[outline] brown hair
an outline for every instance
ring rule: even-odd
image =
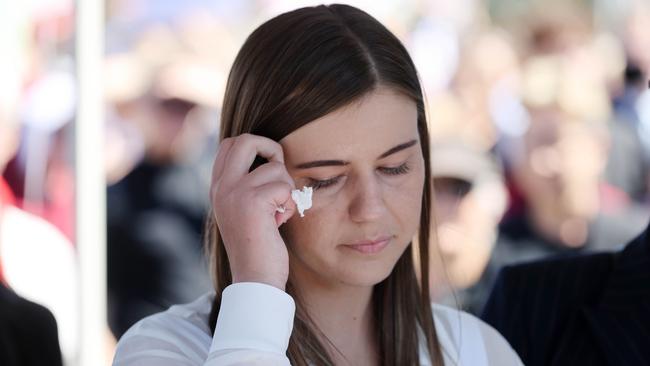
[[[422,93],[415,67],[402,43],[373,17],[354,7],[343,5],[322,6],[303,8],[280,15],[264,23],[250,35],[235,59],[228,80],[221,117],[221,139],[247,133],[259,135],[278,141],[300,127],[357,100],[381,85],[403,94],[416,103],[418,112],[417,124],[425,167],[425,174],[418,240],[422,243],[429,243],[431,203],[432,199],[429,154],[429,140]],[[419,245],[421,282],[416,277],[412,252],[414,245],[409,245],[387,278],[375,286],[372,298],[382,365],[419,365],[419,333],[423,333],[433,365],[442,365],[443,361],[432,315],[429,297],[429,260],[428,245]],[[320,333],[303,308],[289,277],[286,289],[295,298],[297,310],[287,354],[292,364],[298,366],[313,363],[320,365],[334,364],[319,340]],[[210,327],[214,330],[219,310],[222,291],[233,282],[228,258],[214,218],[211,214],[207,224],[207,245],[216,292],[210,317]]]

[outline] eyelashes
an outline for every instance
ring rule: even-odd
[[[394,176],[401,175],[408,173],[410,169],[409,165],[406,163],[404,163],[399,166],[395,167],[386,167],[378,168],[380,172],[390,176]],[[332,186],[340,180],[341,176],[339,176],[324,180],[318,180],[310,179],[310,186],[312,186],[314,190],[318,190]]]
[[[315,180],[311,179],[311,183],[310,185],[312,186],[314,190],[318,190],[324,188],[334,185],[340,178],[341,177],[336,177],[325,180]]]
[[[380,170],[381,171],[389,175],[398,175],[407,173],[410,169],[406,162],[401,165],[396,167],[388,168],[379,168]]]

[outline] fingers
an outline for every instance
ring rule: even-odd
[[[290,189],[295,189],[295,183],[285,167],[284,163],[274,161],[263,164],[246,176],[246,184],[253,186],[259,186],[274,180],[286,182],[293,188]]]
[[[219,191],[222,197],[245,187],[256,190],[258,195],[263,196],[263,200],[272,206],[278,226],[290,218],[297,210],[295,203],[291,198],[291,190],[295,188],[295,183],[289,174],[284,163],[282,148],[277,142],[264,137],[247,134],[224,139],[221,143],[214,163],[212,176],[211,199],[215,205]],[[266,158],[270,161],[264,164],[249,173],[250,166],[258,155]],[[283,207],[285,212],[276,212],[276,207]]]
[[[268,138],[249,134],[242,134],[236,138],[225,161],[224,168],[219,176],[223,184],[229,186],[236,183],[249,173],[249,168],[258,154],[270,161],[284,163],[284,158],[282,148],[280,144]]]
[[[291,190],[295,185],[285,167],[282,147],[277,142],[263,137],[244,134],[237,137],[223,140],[214,162],[211,192],[211,198],[214,216],[226,250],[231,269],[233,282],[252,281],[270,284],[283,290],[287,280],[289,271],[288,256],[286,245],[277,228],[296,211],[291,198]],[[269,161],[250,172],[251,165],[257,156],[265,158]],[[276,207],[285,206],[285,212],[277,216]]]
[[[219,145],[215,160],[213,167],[213,178],[222,174],[225,162],[229,154],[235,140],[234,138],[226,138]]]
[[[223,172],[224,166],[234,142],[234,138],[226,138],[219,145],[214,164],[213,165],[211,182],[213,190],[217,188],[217,183]],[[211,192],[212,195],[215,192]]]
[[[297,212],[297,206],[295,202],[291,199],[291,195],[289,192],[289,196],[281,206],[284,208],[284,212],[275,212],[276,221],[277,227],[284,223],[290,218]]]
[[[270,205],[269,209],[274,213],[277,227],[285,222],[297,212],[297,207],[295,203],[291,198],[291,192],[292,186],[286,182],[280,181],[275,181],[264,184],[256,188],[257,195],[262,196]],[[284,212],[278,212],[276,207],[284,207]]]
[[[297,211],[297,207],[291,196],[291,190],[296,188],[295,183],[289,174],[284,163],[272,161],[262,165],[256,169],[247,176],[246,183],[247,185],[256,187],[259,186],[263,187],[267,186],[272,182],[284,182],[288,184],[287,188],[289,193],[285,200],[280,204],[276,207],[280,207],[285,211],[281,212],[276,212],[276,223],[278,226],[285,222]]]

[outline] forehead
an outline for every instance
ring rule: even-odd
[[[321,158],[340,158],[354,156],[361,154],[375,154],[375,157],[387,149],[399,144],[418,137],[417,122],[417,108],[415,102],[403,95],[386,88],[378,88],[358,101],[335,111],[307,124],[292,132],[280,141],[285,153],[285,159],[289,161],[298,159]]]

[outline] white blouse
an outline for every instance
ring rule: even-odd
[[[113,362],[114,366],[174,366],[179,365],[232,366],[247,365],[270,366],[290,366],[286,352],[293,325],[295,307],[293,299],[285,292],[268,285],[257,283],[238,283],[227,287],[224,291],[214,337],[211,336],[208,321],[214,293],[204,295],[192,303],[172,306],[167,311],[150,316],[138,322],[127,331],[119,341]],[[446,365],[469,365],[473,366],[488,365],[523,365],[518,356],[498,332],[472,315],[433,303],[432,308],[436,329]],[[420,365],[431,365],[423,340],[420,345]]]

